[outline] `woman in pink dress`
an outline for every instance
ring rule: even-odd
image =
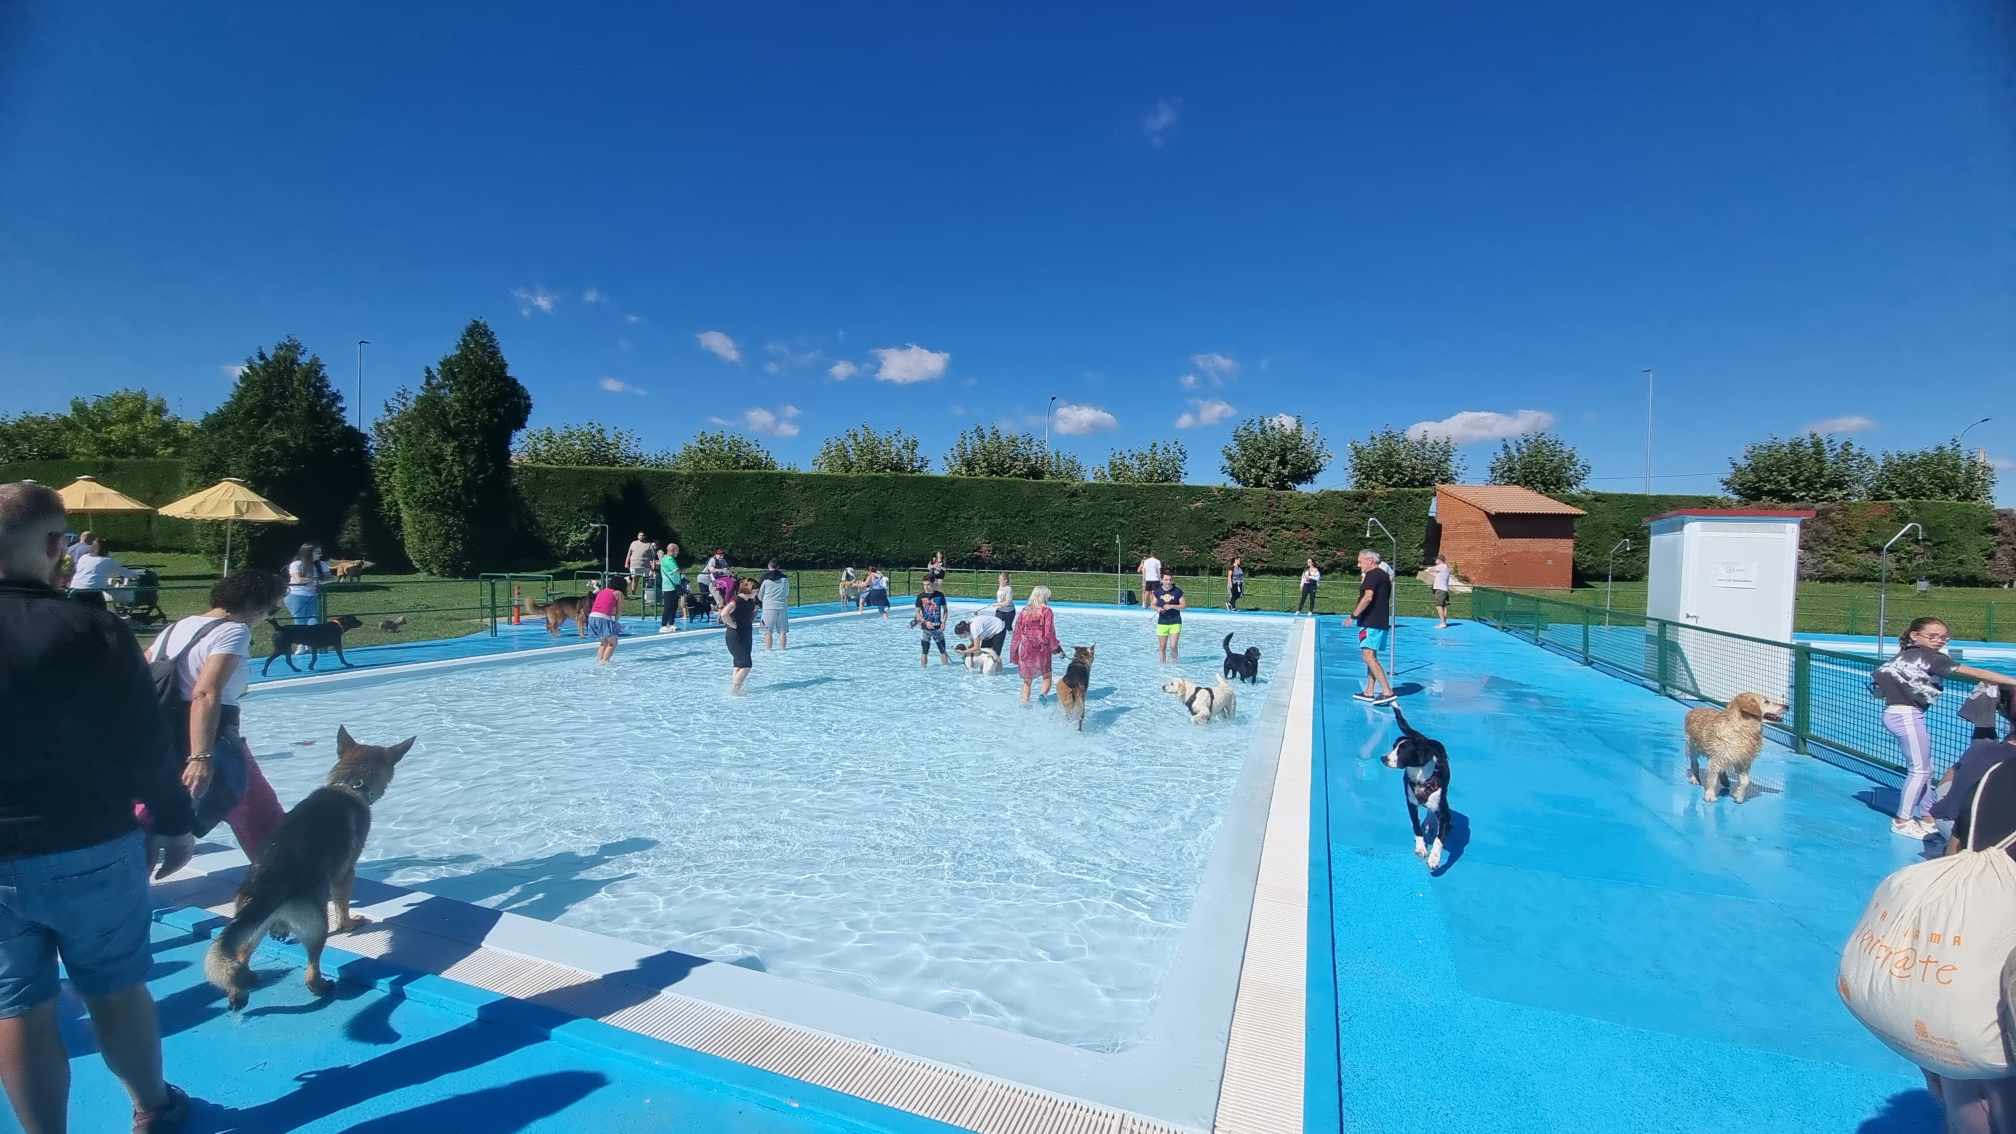
[[[1051,593],[1047,586],[1036,586],[1030,593],[1025,607],[1014,622],[1011,653],[1022,678],[1021,703],[1029,703],[1034,679],[1039,676],[1043,679],[1042,696],[1048,696],[1053,692],[1052,657],[1062,650],[1055,630],[1054,612],[1048,605]]]

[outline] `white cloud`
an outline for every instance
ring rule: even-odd
[[[645,318],[641,315],[632,313],[624,316],[626,323],[632,325],[638,325],[645,322]]]
[[[2016,471],[2016,459],[1992,455],[1989,459],[1990,466],[1994,469],[2001,472]]]
[[[1179,380],[1179,385],[1186,389],[1195,389],[1200,385],[1200,381],[1197,375],[1193,374],[1185,374]]]
[[[933,351],[914,344],[899,348],[876,348],[872,352],[880,362],[875,377],[881,381],[904,384],[935,380],[943,376],[949,364],[949,352]]]
[[[1236,413],[1236,409],[1230,403],[1215,399],[1209,400],[1193,399],[1194,410],[1184,412],[1176,419],[1175,426],[1181,429],[1187,429],[1218,424],[1228,419]]]
[[[1825,434],[1843,434],[1861,432],[1875,428],[1877,424],[1873,419],[1858,415],[1845,415],[1818,420],[1805,425],[1802,432]]]
[[[244,364],[225,364],[218,368],[225,378],[234,380],[241,376],[247,368]]]
[[[1543,411],[1523,409],[1511,414],[1488,411],[1462,411],[1442,420],[1417,422],[1407,428],[1406,435],[1411,438],[1450,439],[1458,444],[1507,439],[1550,429],[1556,422],[1554,415]]]
[[[1267,420],[1269,425],[1275,429],[1299,432],[1301,425],[1299,418],[1293,415],[1285,413],[1278,413]]]
[[[1192,366],[1210,378],[1215,385],[1236,376],[1240,369],[1240,364],[1232,357],[1218,353],[1193,354],[1190,359]]]
[[[696,340],[701,348],[727,362],[740,364],[742,357],[740,349],[731,337],[723,332],[710,330],[696,334]]]
[[[953,415],[963,417],[967,415],[967,408],[962,404],[954,404],[950,406],[950,411]]]
[[[610,393],[625,394],[632,394],[640,397],[647,395],[645,390],[613,377],[604,376],[598,380],[598,388]]]
[[[765,349],[770,358],[765,365],[766,373],[779,374],[785,370],[813,366],[822,359],[822,352],[816,349],[794,350],[789,344],[774,342],[766,344]]]
[[[627,352],[634,350],[634,345],[633,341],[626,337],[618,337],[617,344],[620,350]]]
[[[801,413],[795,405],[785,405],[774,411],[760,407],[754,407],[743,411],[743,425],[752,432],[765,436],[787,438],[798,436],[801,429],[794,419]]]
[[[553,314],[557,307],[559,297],[554,293],[536,287],[515,289],[510,293],[517,300],[521,316],[529,317],[536,311],[542,314]]]
[[[837,381],[844,381],[859,373],[859,368],[853,361],[844,360],[834,363],[828,370],[829,376]]]
[[[1117,419],[1113,414],[1099,407],[1065,402],[1055,409],[1055,431],[1064,435],[1085,435],[1117,427]]]
[[[1168,137],[1179,123],[1182,100],[1178,98],[1160,98],[1142,120],[1141,127],[1150,144],[1156,148],[1164,148]]]
[[[585,289],[581,296],[581,301],[585,304],[597,304],[603,302],[604,297],[597,288],[592,287]]]

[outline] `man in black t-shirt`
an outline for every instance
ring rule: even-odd
[[[1367,669],[1365,689],[1354,695],[1356,699],[1376,704],[1388,704],[1397,699],[1379,658],[1380,652],[1386,648],[1391,629],[1392,575],[1381,566],[1378,555],[1371,550],[1363,550],[1357,555],[1361,578],[1358,601],[1351,615],[1346,618],[1347,625],[1355,623],[1358,628],[1358,644]]]

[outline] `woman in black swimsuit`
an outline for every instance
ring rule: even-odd
[[[756,615],[755,584],[752,578],[739,579],[734,597],[721,610],[720,617],[725,629],[725,638],[733,668],[730,693],[740,694],[752,665],[753,632]]]

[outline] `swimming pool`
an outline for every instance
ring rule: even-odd
[[[1054,705],[1019,706],[1014,679],[918,665],[916,638],[901,622],[851,618],[799,626],[789,653],[758,653],[747,697],[727,696],[728,661],[717,631],[627,643],[607,669],[576,653],[453,669],[274,685],[246,700],[246,730],[282,799],[298,799],[325,775],[339,723],[367,742],[421,737],[375,817],[362,873],[396,884],[1098,1052],[1123,1051],[1142,1038],[1187,921],[1235,783],[1265,725],[1261,711],[1296,624],[1283,618],[1198,618],[1183,664],[1158,667],[1145,613],[1060,609],[1060,637],[1101,646],[1084,734],[1067,729]],[[1262,684],[1242,688],[1239,720],[1198,729],[1158,685],[1173,673],[1210,681],[1225,631],[1263,651]]]

